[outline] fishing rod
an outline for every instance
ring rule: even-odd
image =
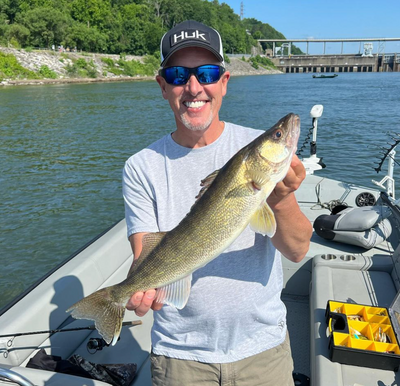
[[[12,346],[15,338],[20,336],[24,336],[40,334],[49,334],[51,335],[60,332],[67,332],[85,330],[95,330],[96,328],[94,324],[89,326],[64,329],[58,329],[48,330],[29,332],[11,333],[0,335],[0,338],[10,338],[7,342],[7,347],[2,350],[0,349],[0,353],[1,351],[6,359],[8,356],[9,350]],[[87,349],[90,354],[94,354],[96,352],[101,350],[105,347],[110,346],[101,338],[90,338],[87,344]],[[141,325],[142,321],[139,320],[137,321],[122,322],[122,326],[134,326]]]
[[[389,145],[389,148],[384,147],[380,147],[378,148],[382,151],[381,155],[380,160],[377,167],[373,169],[378,173],[380,172],[383,164],[385,160],[388,156],[396,163],[398,164],[398,163],[393,157],[391,154],[392,152],[400,142],[400,134],[398,133],[391,133],[390,136],[393,143],[387,141],[387,145]]]
[[[60,332],[66,332],[84,330],[94,330],[96,329],[95,325],[90,325],[90,326],[65,329],[61,329],[47,330],[30,332],[10,333],[2,335],[0,335],[0,338],[13,337],[32,335],[41,334],[52,334]],[[143,321],[130,321],[128,322],[124,322],[123,321],[122,326],[132,326],[141,325]]]

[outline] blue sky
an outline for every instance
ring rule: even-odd
[[[314,0],[220,0],[220,3],[226,2],[239,16],[242,2],[244,7],[244,17],[256,19],[269,24],[288,38],[376,38],[385,37],[400,38],[400,0],[340,0],[332,1]],[[392,53],[396,52],[400,53],[400,42],[387,43],[383,51]],[[346,43],[344,47],[344,53],[358,53],[360,43]],[[326,53],[340,53],[341,43],[326,43]],[[310,45],[310,53],[323,53],[323,43],[315,43]],[[305,53],[306,45],[297,44]],[[374,54],[378,49],[378,43],[374,43]]]

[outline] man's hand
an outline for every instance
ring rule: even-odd
[[[146,291],[134,293],[129,300],[126,306],[127,310],[135,311],[136,315],[140,317],[144,316],[149,310],[150,308],[156,311],[160,310],[164,304],[158,303],[154,301],[156,293],[156,289],[150,289]]]
[[[278,183],[273,191],[270,195],[267,200],[268,203],[272,208],[283,201],[288,195],[298,189],[305,178],[306,174],[306,171],[302,163],[298,157],[294,154],[290,167],[286,176],[282,181]]]
[[[302,163],[296,155],[294,155],[288,172],[286,176],[281,182],[277,184],[274,190],[268,198],[267,201],[274,213],[277,224],[277,229],[275,235],[271,238],[274,245],[285,257],[294,262],[300,262],[308,251],[312,232],[312,227],[310,222],[307,218],[301,211],[296,199],[294,192],[298,189],[305,178],[306,172]]]

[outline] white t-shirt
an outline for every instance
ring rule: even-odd
[[[284,341],[286,334],[286,309],[280,298],[283,283],[282,276],[281,256],[268,237],[256,234],[248,226],[239,237],[218,257],[193,273],[192,288],[187,305],[181,311],[171,306],[163,306],[162,310],[155,312],[152,333],[152,350],[155,354],[209,363],[226,363],[240,360],[277,346]],[[164,232],[173,229],[190,210],[200,189],[200,181],[216,170],[221,168],[233,155],[263,132],[225,122],[224,131],[218,139],[208,146],[193,149],[180,146],[172,138],[170,133],[128,159],[123,172],[123,189],[128,236],[140,232]]]

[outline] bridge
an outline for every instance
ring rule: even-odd
[[[400,41],[400,38],[348,38],[326,39],[257,39],[259,43],[264,42],[272,44],[272,49],[267,49],[265,53],[281,71],[286,72],[348,72],[385,72],[400,71],[400,54],[396,53],[385,53],[385,46],[386,42],[393,42]],[[345,43],[360,43],[359,54],[343,54],[343,48]],[[326,54],[326,43],[341,43],[341,47],[340,54]],[[296,55],[292,54],[292,43],[306,43],[306,54]],[[323,54],[319,55],[309,54],[309,47],[311,43],[323,43]],[[378,44],[378,51],[375,55],[372,52],[374,42]],[[363,50],[360,48],[363,42]]]

